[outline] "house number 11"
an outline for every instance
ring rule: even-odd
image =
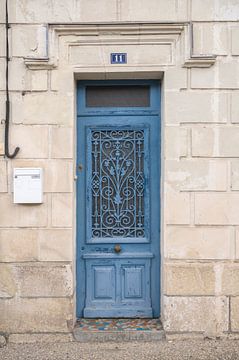
[[[127,62],[127,54],[125,53],[111,53],[111,64],[126,64]]]

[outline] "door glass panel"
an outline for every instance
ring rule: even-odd
[[[146,167],[145,160],[145,142],[147,135],[145,129],[124,130],[91,130],[91,176],[90,174],[91,188],[90,194],[91,200],[91,224],[92,222],[91,235],[92,238],[107,238],[112,237],[137,238],[145,236],[145,171]]]
[[[150,87],[142,85],[138,86],[124,85],[126,86],[86,86],[86,106],[89,107],[150,107]]]

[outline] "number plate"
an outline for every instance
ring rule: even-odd
[[[126,64],[127,62],[127,54],[125,53],[111,53],[111,64]]]

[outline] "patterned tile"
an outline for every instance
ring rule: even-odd
[[[83,331],[158,331],[162,330],[162,326],[159,319],[89,319],[83,318],[85,319],[79,319],[77,323],[77,327],[78,327]]]

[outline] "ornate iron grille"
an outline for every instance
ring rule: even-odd
[[[92,164],[91,175],[92,228],[92,237],[97,238],[101,237],[105,238],[110,237],[133,237],[137,238],[145,236],[145,215],[144,194],[145,190],[144,177],[144,163],[145,159],[144,154],[144,130],[91,130],[91,160]]]

